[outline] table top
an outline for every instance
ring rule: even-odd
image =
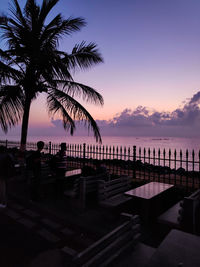
[[[186,267],[199,267],[200,265],[200,255],[199,251],[200,245],[200,236],[198,236],[177,230],[171,230],[170,232],[157,249],[155,253],[153,255],[146,267],[179,267],[177,266]]]
[[[81,169],[75,169],[73,170],[67,171],[66,170],[65,175],[66,179],[68,177],[77,176],[75,175],[80,175],[82,171]]]
[[[131,190],[125,192],[125,194],[131,196],[146,199],[150,199],[173,187],[174,185],[162,183],[156,182],[151,182],[146,184]]]

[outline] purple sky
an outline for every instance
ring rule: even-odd
[[[83,16],[87,22],[87,26],[71,37],[64,38],[61,43],[61,49],[70,52],[75,43],[80,43],[83,39],[87,42],[96,42],[104,58],[105,63],[95,67],[85,73],[79,73],[75,76],[76,80],[94,87],[103,95],[105,103],[103,108],[89,105],[85,105],[101,126],[102,134],[111,135],[115,134],[130,135],[161,135],[165,134],[181,136],[199,135],[199,102],[191,103],[190,99],[200,91],[200,0],[128,0],[124,1],[118,0],[103,0],[99,1],[89,0],[60,0],[52,15],[61,12],[66,18],[70,16]],[[30,120],[30,132],[47,131],[51,135],[64,133],[59,125],[59,118],[49,118],[45,108],[45,96],[41,96],[38,100],[33,103]],[[0,9],[5,14],[8,10],[8,0],[1,0]],[[18,0],[22,5],[26,1]]]

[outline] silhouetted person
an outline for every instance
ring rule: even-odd
[[[54,156],[51,162],[51,167],[53,172],[56,177],[57,187],[57,196],[62,196],[64,188],[64,185],[65,173],[67,169],[67,165],[66,148],[66,143],[61,143],[59,152]]]
[[[32,153],[27,159],[27,166],[28,170],[32,171],[32,176],[30,180],[30,194],[31,200],[35,201],[39,200],[40,196],[39,194],[41,175],[41,151],[42,151],[44,147],[44,143],[43,141],[39,141],[38,143],[37,141],[37,150],[32,152]]]
[[[93,167],[89,166],[84,166],[83,168],[82,166],[81,176],[87,177],[88,176],[94,176],[96,173],[96,171]]]
[[[5,147],[1,146],[3,147],[0,147],[0,208],[5,208],[7,204],[6,189],[7,178],[11,177],[14,172],[14,160],[13,160],[11,155],[7,152]]]
[[[57,160],[56,170],[57,174],[61,175],[59,176],[64,176],[67,169],[67,164],[66,149],[66,143],[61,143],[60,147],[61,147],[60,151],[58,152],[56,156]]]
[[[102,174],[102,176],[103,176],[105,180],[109,180],[110,176],[109,177],[109,173],[106,167],[103,165],[102,164],[100,161],[97,161],[96,166],[96,174],[98,175]]]

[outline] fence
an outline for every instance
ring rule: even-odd
[[[81,168],[85,166],[95,167],[97,162],[99,162],[107,168],[111,175],[122,175],[122,174],[131,176],[135,179],[172,183],[176,185],[185,187],[193,190],[194,189],[200,188],[200,150],[196,154],[193,150],[190,154],[187,149],[186,152],[174,150],[175,151],[167,150],[155,150],[136,148],[136,146],[131,147],[105,146],[100,145],[72,144],[67,144],[67,152],[69,167],[72,168]],[[54,144],[50,142],[45,144],[44,152],[52,155],[57,153],[60,147],[59,144]],[[3,140],[5,141],[0,141],[0,145],[8,146],[8,148],[15,147],[19,148],[20,144],[18,142]],[[36,143],[27,143],[27,150],[36,150]]]

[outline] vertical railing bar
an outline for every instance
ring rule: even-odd
[[[175,148],[174,153],[174,170],[175,168],[174,177],[174,181],[175,187],[177,183],[176,178],[176,161],[177,153]]]
[[[130,175],[130,170],[131,166],[130,161],[130,147],[128,147],[128,175]]]
[[[132,175],[133,179],[136,179],[136,146],[133,146],[133,174]]]
[[[195,157],[195,153],[193,149],[192,154],[192,174],[193,172],[192,179],[192,190],[194,190],[195,186],[195,182],[194,175],[195,171],[194,173],[194,167]]]
[[[144,180],[146,180],[146,148],[144,148],[143,153],[143,162],[144,160],[143,165],[143,170],[144,176]]]
[[[125,175],[129,175],[129,170],[130,169],[126,168],[127,164],[127,159],[126,161],[127,157],[126,150],[126,146],[124,146],[124,163],[125,165],[123,167],[123,172],[126,172]]]
[[[182,150],[180,150],[180,167],[182,170]],[[182,179],[183,173],[181,169],[180,176],[180,184],[182,187]]]
[[[119,174],[118,171],[118,154],[119,150],[118,149],[118,145],[116,148],[116,174],[118,175]]]
[[[188,178],[188,162],[189,164],[188,160],[189,154],[188,149],[186,149],[186,173],[185,177],[186,181],[186,186],[188,189],[188,181],[189,183]]]
[[[151,162],[151,159],[150,161],[151,155],[151,151],[149,147],[148,150],[148,165],[149,163],[148,169],[149,167],[148,172],[148,180],[150,181],[151,180],[150,175],[150,168],[151,164],[150,166]]]
[[[198,180],[199,190],[200,188],[200,149],[198,154],[199,156],[199,161],[198,159],[199,165],[199,169],[198,167],[199,172],[198,176]]]
[[[155,154],[155,148],[153,148],[153,164],[155,168],[156,163],[155,158],[156,157]],[[152,177],[153,181],[156,180],[155,177],[156,179],[155,174],[153,174],[153,179]]]
[[[164,167],[163,180],[164,184],[165,183],[165,179],[166,167],[165,169],[166,165],[166,151],[164,147],[163,154],[163,163]]]
[[[169,175],[168,178],[170,184],[171,182],[171,149],[169,149]]]
[[[120,157],[119,168],[120,172],[119,173],[121,177],[122,174],[122,169],[124,164],[121,162],[123,162],[122,153],[122,146],[120,146]]]
[[[161,170],[160,161],[160,157],[161,151],[160,153],[160,149],[159,147],[158,154],[158,167],[159,165],[158,172],[158,180],[160,183],[160,174]]]

